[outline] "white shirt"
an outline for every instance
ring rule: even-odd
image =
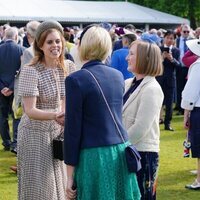
[[[181,106],[183,109],[192,110],[193,110],[194,107],[200,107],[200,58],[198,58],[198,60],[191,65],[189,69],[188,76],[188,80],[182,93],[182,99]]]

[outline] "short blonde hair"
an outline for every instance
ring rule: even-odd
[[[131,45],[131,46],[135,44],[137,45],[137,50],[136,65],[135,67],[136,73],[141,74],[152,76],[155,76],[162,75],[163,69],[161,52],[159,47],[155,44],[150,43],[142,41],[136,40]]]
[[[83,31],[83,33],[81,36],[79,46],[79,54],[80,58],[82,61],[91,60],[98,60],[102,61],[106,59],[111,53],[112,49],[112,43],[111,38],[108,32],[103,28],[95,25],[90,27],[85,31]]]

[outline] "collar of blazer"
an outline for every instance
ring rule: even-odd
[[[137,96],[142,88],[148,83],[156,79],[154,78],[156,77],[149,76],[145,76],[143,80],[133,93],[132,93],[126,102],[123,107],[123,112],[127,107]],[[133,78],[129,79],[128,78],[125,82],[125,91],[124,95],[130,87],[133,80]]]

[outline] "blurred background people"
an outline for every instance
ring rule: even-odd
[[[10,28],[10,25],[6,24],[5,23],[2,27],[1,25],[1,32],[0,37],[1,35],[1,40],[0,45],[4,43],[6,39],[5,37],[5,33],[6,29]]]
[[[73,57],[75,65],[76,65],[77,70],[81,69],[81,68],[83,64],[81,60],[80,59],[78,51],[78,48],[80,40],[80,36],[82,32],[81,30],[79,33],[77,33],[76,37],[74,39],[74,44],[75,44],[70,50],[70,55]]]
[[[70,52],[70,50],[74,45],[74,43],[72,42],[70,42],[71,35],[71,31],[70,33],[71,29],[69,27],[65,27],[64,30],[65,45],[67,49],[67,52]]]
[[[127,70],[128,66],[128,63],[126,59],[127,56],[129,51],[129,47],[131,43],[137,39],[137,37],[134,33],[130,33],[122,36],[122,42],[123,48],[117,50],[113,52],[112,56],[111,57],[111,67],[112,67],[118,70],[123,74],[124,80],[128,79],[129,78],[133,77],[133,74]]]
[[[176,39],[176,46],[180,51],[180,59],[181,65],[180,67],[176,69],[176,82],[177,86],[176,91],[176,105],[175,109],[179,112],[177,112],[178,115],[182,115],[184,112],[180,105],[181,103],[181,94],[186,83],[187,79],[186,79],[188,71],[188,69],[184,64],[182,61],[182,59],[184,55],[188,49],[187,44],[186,46],[186,41],[190,39],[190,31],[191,29],[189,25],[185,24],[184,23],[181,27],[181,36]]]
[[[200,27],[197,27],[195,31],[195,35],[196,39],[200,39]]]
[[[129,29],[126,29],[127,25],[125,28],[121,27],[116,27],[115,29],[115,33],[118,37],[118,40],[115,41],[113,45],[113,52],[119,49],[123,48],[122,40],[122,36],[125,34],[132,34],[134,33],[133,29],[131,29],[128,25]]]
[[[14,94],[14,82],[15,76],[20,67],[21,62],[20,58],[23,52],[24,48],[20,46],[17,44],[18,38],[18,32],[17,28],[13,27],[12,27],[5,29],[5,36],[4,43],[0,45],[0,100],[0,132],[3,142],[4,150],[8,151],[10,150],[15,152],[16,147],[17,143],[17,129],[19,121],[15,119],[13,115],[12,106]],[[13,134],[13,140],[11,140],[8,120],[10,112],[13,122],[13,126],[12,130]]]

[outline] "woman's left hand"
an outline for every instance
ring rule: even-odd
[[[66,192],[67,200],[75,200],[77,196],[77,190],[73,188],[74,181],[72,180],[74,179],[68,179],[67,182]]]

